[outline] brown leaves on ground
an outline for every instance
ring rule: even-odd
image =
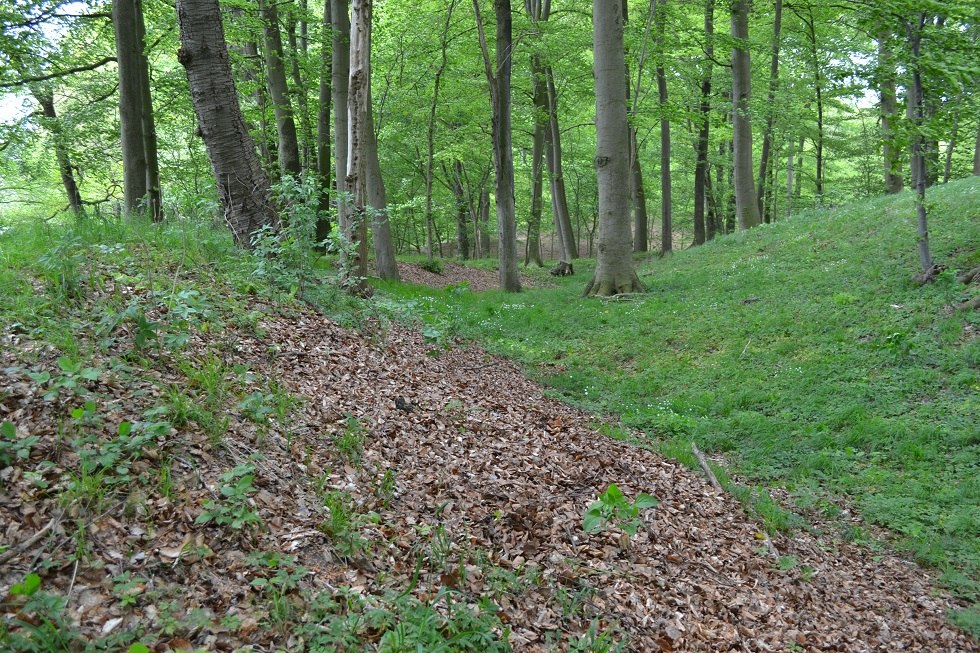
[[[45,401],[22,361],[31,360],[32,369],[56,369],[56,352],[8,335],[0,359],[0,416],[42,440],[29,461],[51,460],[52,466],[28,473],[30,465],[12,465],[0,472],[0,544],[18,552],[0,571],[4,593],[30,570],[40,570],[45,589],[69,596],[69,616],[89,638],[140,627],[162,634],[156,650],[194,646],[213,650],[303,648],[293,631],[281,632],[260,587],[271,572],[249,561],[250,552],[282,552],[308,571],[302,586],[336,597],[343,586],[366,596],[408,588],[424,602],[448,586],[462,592],[470,606],[480,595],[495,600],[515,651],[563,650],[594,626],[637,651],[976,651],[976,644],[944,619],[955,603],[932,588],[924,572],[908,562],[803,530],[771,542],[789,564],[780,569],[764,547],[759,530],[732,497],[715,490],[697,473],[647,450],[598,435],[592,416],[552,400],[511,365],[470,346],[433,351],[419,334],[394,325],[363,338],[304,308],[283,312],[266,307],[259,331],[243,327],[195,334],[179,356],[200,369],[221,361],[227,383],[241,385],[223,406],[228,432],[216,438],[192,420],[154,436],[131,467],[135,482],[106,494],[104,502],[62,510],[59,494],[79,454],[68,449],[71,399]],[[123,421],[141,422],[169,387],[196,393],[173,357],[163,353],[154,368],[124,377],[109,369],[86,388],[98,398],[103,438]],[[614,528],[594,536],[582,532],[582,512],[612,482],[630,499],[643,491],[660,498],[660,506],[641,513],[643,525],[631,541]],[[262,519],[263,529],[251,530],[196,524],[205,503],[223,495],[219,475],[243,463],[254,466],[254,490],[246,502]],[[271,380],[281,384],[302,402],[286,419],[248,420],[240,399],[268,388]],[[342,508],[362,517],[354,533],[327,526]],[[51,521],[50,532],[24,551],[16,548]]]
[[[458,285],[464,283],[472,290],[477,292],[500,289],[500,284],[497,272],[475,268],[439,258],[442,266],[442,273],[435,273],[425,269],[421,265],[414,263],[398,263],[400,277],[403,282],[427,286],[440,289],[450,285]],[[521,283],[525,287],[532,287],[536,284],[525,275],[522,275]]]

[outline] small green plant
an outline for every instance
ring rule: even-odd
[[[353,464],[359,464],[363,453],[364,442],[367,431],[357,418],[348,414],[345,427],[342,433],[335,437],[335,442],[339,455],[345,460]]]
[[[361,514],[357,512],[353,498],[341,491],[329,491],[323,495],[324,504],[329,512],[329,518],[320,524],[319,530],[331,537],[338,552],[345,557],[354,557],[369,547],[369,541],[360,534],[360,528],[366,523],[379,521],[376,513]]]
[[[608,488],[599,496],[598,500],[592,503],[586,511],[583,518],[583,528],[588,533],[597,533],[606,529],[611,522],[630,537],[635,535],[641,523],[639,516],[639,510],[655,507],[659,502],[654,496],[643,493],[638,494],[635,500],[631,502],[626,498],[615,484],[610,484]]]
[[[222,484],[220,488],[220,498],[204,501],[204,510],[194,523],[205,524],[212,522],[220,526],[229,526],[233,529],[240,530],[261,525],[262,521],[251,500],[251,496],[255,491],[254,484],[255,467],[250,464],[240,464],[220,475],[219,479]]]
[[[139,596],[143,594],[146,590],[146,579],[138,576],[135,576],[128,572],[125,572],[118,576],[112,578],[113,585],[112,590],[113,595],[119,602],[122,607],[129,607],[137,605]]]
[[[40,439],[34,435],[23,438],[18,438],[16,428],[12,422],[4,421],[0,426],[0,469],[18,462],[28,461],[33,447]]]
[[[33,653],[41,651],[73,651],[82,641],[80,634],[71,623],[66,610],[67,598],[43,591],[41,577],[31,572],[20,582],[11,586],[9,604],[5,611],[9,616],[0,621],[0,648],[11,653]]]
[[[421,268],[434,274],[442,274],[443,270],[443,265],[441,259],[435,258],[425,259],[418,264]]]
[[[84,380],[93,381],[100,379],[101,372],[98,368],[90,367],[83,367],[82,363],[67,356],[60,356],[57,361],[61,373],[53,375],[45,370],[38,372],[29,372],[28,375],[34,382],[47,388],[43,396],[47,402],[58,398],[62,391],[67,391],[74,395],[81,394],[84,390],[83,384]]]
[[[306,568],[296,565],[295,558],[273,551],[254,553],[248,556],[247,562],[256,568],[255,577],[250,581],[250,585],[262,594],[269,601],[269,618],[273,626],[284,627],[291,623],[297,612],[297,604],[289,597],[297,588],[299,583],[309,572]]]
[[[392,469],[388,467],[385,471],[376,489],[375,494],[385,508],[390,506],[396,492],[396,475]]]

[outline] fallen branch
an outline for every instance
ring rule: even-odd
[[[958,276],[959,283],[967,284],[971,283],[975,281],[980,281],[980,265],[962,273]]]
[[[960,310],[965,311],[980,309],[980,295],[970,300],[956,305],[956,308]]]
[[[691,444],[692,451],[698,461],[701,468],[704,472],[713,488],[719,491],[722,491],[722,487],[710,467],[703,453],[699,449],[693,441]]]
[[[0,555],[0,565],[5,564],[36,544],[52,530],[61,517],[60,513],[52,519],[36,533],[25,541],[17,545]]]

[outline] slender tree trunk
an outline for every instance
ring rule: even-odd
[[[177,59],[185,68],[200,131],[207,150],[226,221],[240,246],[250,247],[253,234],[261,228],[278,223],[269,192],[269,182],[260,165],[254,143],[249,135],[241,112],[233,79],[217,0],[177,0],[176,4],[181,43]]]
[[[546,159],[551,180],[551,191],[553,210],[555,214],[555,220],[561,235],[562,249],[562,259],[570,262],[579,257],[578,243],[573,231],[568,204],[563,170],[561,136],[557,112],[557,96],[555,88],[553,70],[550,65],[545,67],[549,120],[549,137],[550,145]]]
[[[67,196],[69,208],[73,215],[79,218],[82,214],[83,208],[82,200],[68,152],[64,142],[54,103],[53,93],[36,88],[31,88],[32,93],[40,105],[45,119],[45,126],[51,134],[60,176]]]
[[[903,180],[898,161],[900,155],[896,146],[893,122],[897,116],[897,100],[895,76],[895,70],[892,53],[888,45],[888,35],[883,33],[878,39],[878,51],[880,111],[882,138],[883,166],[885,190],[887,194],[895,194],[901,192],[903,188]]]
[[[594,37],[593,43],[596,90],[596,130],[597,142],[595,162],[598,182],[599,242],[595,274],[584,291],[586,295],[610,296],[624,293],[641,292],[643,288],[632,266],[630,222],[628,218],[629,198],[629,128],[627,118],[627,99],[623,35],[624,21],[621,3],[604,0],[593,0],[593,15]]]
[[[812,10],[812,5],[807,4],[807,16],[803,18],[805,24],[810,47],[811,60],[813,68],[815,96],[817,115],[817,133],[815,141],[816,168],[815,173],[815,189],[818,203],[823,204],[824,186],[824,108],[822,88],[823,84],[815,28],[815,22]]]
[[[765,221],[769,221],[768,214],[765,210],[764,198],[769,190],[767,182],[771,154],[776,95],[778,87],[778,71],[781,29],[782,0],[775,0],[772,51],[770,66],[770,76],[766,110],[766,120],[760,161],[758,195],[759,210]]]
[[[115,33],[119,86],[119,112],[123,167],[124,214],[128,217],[134,217],[147,210],[147,167],[145,145],[143,134],[143,72],[141,68],[143,61],[143,45],[139,38],[139,31],[137,27],[137,14],[140,8],[136,0],[112,0],[112,19]]]
[[[927,183],[927,176],[924,147],[923,122],[924,103],[921,64],[921,42],[923,29],[927,16],[923,11],[915,21],[915,25],[907,23],[908,39],[912,56],[911,63],[913,82],[910,92],[910,106],[912,114],[914,130],[912,145],[912,160],[913,182],[916,188],[917,238],[917,246],[920,262],[922,281],[928,281],[933,268],[933,262],[929,246],[928,219],[925,198]]]
[[[447,64],[447,54],[449,31],[451,23],[452,14],[455,8],[456,0],[452,0],[447,10],[440,39],[440,60],[434,76],[434,88],[429,108],[426,135],[427,154],[425,164],[425,214],[426,236],[426,254],[429,260],[433,259],[435,227],[432,211],[435,150],[434,145],[435,137],[436,115],[442,76]]]
[[[332,50],[331,85],[334,128],[334,155],[337,198],[337,214],[340,231],[346,237],[349,231],[349,204],[348,199],[349,189],[346,182],[348,162],[348,107],[350,63],[350,36],[351,28],[348,10],[349,4],[348,0],[330,0],[333,25],[331,46]]]
[[[243,78],[252,85],[254,98],[259,118],[259,131],[258,146],[262,161],[270,172],[276,166],[278,159],[274,149],[270,147],[271,141],[267,119],[267,102],[265,85],[262,81],[265,77],[257,43],[253,41],[246,41],[242,47],[245,63],[243,70]]]
[[[480,239],[480,258],[488,258],[490,255],[490,235],[489,230],[490,200],[489,191],[485,186],[481,188],[478,216]]]
[[[948,183],[951,177],[952,167],[952,160],[958,134],[959,113],[959,109],[954,109],[949,139],[946,146],[943,179],[944,184]]]
[[[662,254],[672,253],[672,203],[671,180],[671,142],[669,117],[667,113],[668,91],[664,62],[665,22],[664,9],[666,0],[659,0],[659,19],[657,23],[657,50],[658,58],[656,68],[656,77],[661,115],[660,119],[661,161],[661,249]]]
[[[290,10],[287,22],[287,40],[290,52],[290,70],[293,83],[295,89],[296,105],[300,121],[300,132],[302,136],[300,144],[301,164],[303,170],[309,170],[310,166],[312,134],[307,97],[307,91],[300,69],[300,60],[302,53],[298,44],[297,31],[297,22],[294,11]]]
[[[369,117],[371,113],[369,80],[370,76],[370,33],[372,13],[372,0],[354,0],[351,17],[350,48],[350,71],[348,87],[348,150],[346,184],[351,196],[351,210],[346,237],[352,245],[347,262],[347,272],[352,290],[359,293],[367,292],[366,282],[368,257],[367,226],[370,216],[368,189],[368,156],[366,141],[371,130]]]
[[[136,7],[135,15],[137,35],[137,41],[140,45],[140,49],[141,123],[144,153],[146,162],[147,213],[155,223],[163,220],[162,193],[159,171],[157,138],[153,110],[149,71],[149,62],[145,50],[145,25],[143,13],[142,0],[134,0]]]
[[[467,260],[469,256],[469,245],[467,224],[468,206],[463,181],[465,174],[462,160],[455,159],[452,172],[450,176],[457,209],[456,231],[457,237],[457,253],[461,260]]]
[[[493,147],[496,176],[495,191],[499,244],[498,248],[499,276],[501,288],[509,292],[521,292],[521,282],[517,263],[513,157],[511,141],[511,121],[512,17],[510,0],[494,0],[496,27],[495,67],[491,63],[479,8],[479,0],[473,0],[482,55],[484,60],[485,72],[491,90]]]
[[[400,280],[392,236],[385,187],[380,165],[376,133],[373,116],[373,105],[371,85],[370,53],[371,27],[370,13],[366,19],[367,39],[365,58],[367,58],[367,96],[365,106],[365,123],[362,139],[366,161],[368,203],[372,209],[370,217],[376,270],[379,277],[386,280]],[[362,233],[366,239],[366,231]]]
[[[273,106],[276,121],[280,170],[283,175],[291,175],[298,178],[301,172],[301,164],[296,129],[288,93],[281,35],[279,27],[278,12],[274,0],[261,0],[260,4],[263,16],[264,47],[268,87]]]
[[[331,104],[331,40],[326,37],[332,30],[331,4],[329,0],[324,3],[324,9],[322,25],[323,31],[320,58],[320,75],[318,93],[317,132],[317,167],[320,189],[316,235],[317,242],[323,242],[329,237],[331,229],[329,217],[331,181],[332,176],[331,165],[331,126],[330,122]]]
[[[734,41],[732,55],[733,97],[733,134],[734,156],[733,165],[735,201],[739,229],[745,230],[761,224],[755,184],[752,155],[752,132],[750,112],[751,78],[751,71],[748,24],[749,0],[735,0],[732,4],[731,25],[731,33]]]
[[[546,133],[549,129],[549,122],[547,92],[547,82],[541,58],[536,52],[531,57],[532,93],[532,101],[534,109],[534,127],[532,139],[532,163],[531,196],[524,264],[528,266],[532,260],[539,267],[543,265],[540,242],[540,230],[543,200],[544,159],[546,144]],[[526,4],[533,24],[542,20],[540,2],[536,0],[529,0]]]
[[[706,235],[705,213],[706,207],[706,188],[710,181],[708,155],[710,136],[710,99],[712,70],[714,53],[713,42],[713,26],[714,0],[706,0],[704,12],[705,57],[702,63],[700,102],[698,116],[698,133],[696,149],[696,163],[694,179],[694,244],[698,246],[714,236],[714,225],[710,225]]]
[[[639,56],[635,88],[632,88],[632,81],[628,62],[625,66],[627,113],[629,128],[628,140],[629,146],[629,181],[630,203],[633,214],[633,252],[646,252],[649,248],[649,221],[643,184],[642,167],[639,156],[639,143],[636,127],[631,123],[637,112],[639,96],[644,68],[647,44],[656,9],[656,0],[650,0],[644,38]],[[628,10],[629,6],[628,0],[621,0],[624,29],[629,20]],[[626,52],[624,43],[624,61]]]

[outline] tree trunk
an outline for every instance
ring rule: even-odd
[[[321,44],[320,78],[318,91],[317,134],[317,167],[320,189],[316,235],[317,242],[321,243],[328,239],[331,229],[329,217],[331,180],[332,176],[330,147],[331,147],[330,123],[331,95],[331,41],[326,36],[332,29],[331,3],[327,0],[324,4],[324,9],[322,25],[323,33]]]
[[[924,100],[921,67],[921,40],[927,14],[921,12],[915,21],[915,25],[907,23],[908,38],[912,57],[911,65],[913,77],[913,83],[910,92],[910,106],[912,113],[914,130],[912,144],[912,162],[913,180],[916,190],[916,204],[918,239],[917,246],[920,262],[922,280],[927,281],[934,268],[929,245],[928,220],[925,198],[927,183],[927,176],[924,147],[923,122]]]
[[[733,99],[733,137],[734,155],[733,164],[735,204],[739,228],[745,230],[756,226],[761,223],[755,185],[752,155],[752,132],[750,112],[751,76],[748,24],[749,0],[734,0],[732,5],[731,24],[731,34],[734,41],[732,53]]]
[[[536,52],[531,56],[532,94],[534,125],[532,140],[532,161],[531,198],[524,263],[526,267],[532,261],[539,266],[543,266],[540,243],[540,229],[543,203],[544,153],[546,145],[546,133],[549,128],[549,122],[547,94],[547,82],[540,56]],[[533,22],[541,21],[540,4],[535,0],[529,0],[528,7]]]
[[[457,215],[456,225],[457,243],[457,253],[461,260],[467,260],[469,256],[469,245],[467,224],[468,206],[463,181],[465,175],[462,160],[456,159],[453,165],[453,171],[451,175],[453,193],[456,201]]]
[[[572,227],[563,171],[561,137],[557,112],[557,98],[552,67],[548,64],[545,68],[549,119],[549,136],[550,146],[547,151],[546,162],[549,169],[552,203],[556,225],[559,231],[562,244],[562,259],[570,262],[579,257],[578,243]]]
[[[143,73],[141,69],[143,61],[143,45],[140,41],[137,25],[137,15],[139,8],[136,0],[112,0],[112,19],[115,35],[119,84],[119,108],[120,130],[123,166],[124,213],[126,217],[135,217],[147,210],[147,167],[145,145],[143,135]]]
[[[812,6],[807,4],[807,16],[801,16],[805,24],[810,47],[811,61],[813,67],[814,83],[817,117],[817,133],[815,141],[815,191],[818,204],[823,204],[824,186],[824,159],[823,155],[824,143],[824,108],[822,91],[823,81],[821,72]]]
[[[297,37],[297,22],[294,11],[290,10],[287,19],[287,40],[291,54],[290,61],[291,74],[296,98],[296,105],[300,121],[300,132],[302,136],[300,144],[301,164],[303,170],[308,170],[310,166],[310,146],[312,139],[312,131],[309,116],[307,97],[307,90],[300,69],[300,61],[301,53]]]
[[[980,123],[978,123],[976,139],[975,144],[975,149],[973,163],[973,176],[980,176]]]
[[[243,70],[243,76],[247,82],[251,83],[253,87],[253,95],[259,117],[259,135],[258,144],[261,160],[270,172],[275,166],[278,158],[270,144],[272,140],[269,134],[269,128],[266,117],[267,107],[265,84],[261,81],[264,77],[263,69],[257,43],[253,41],[246,41],[242,47],[245,63]]]
[[[659,4],[660,16],[657,27],[657,44],[658,58],[656,68],[656,77],[661,115],[660,119],[661,163],[660,177],[661,181],[661,254],[667,254],[672,252],[672,209],[671,172],[670,168],[671,154],[670,120],[667,113],[668,91],[664,62],[665,20],[664,14],[665,0],[661,0]]]
[[[705,214],[706,208],[706,188],[710,182],[708,156],[710,138],[710,99],[712,70],[714,53],[713,46],[713,26],[714,0],[706,0],[704,14],[705,58],[702,63],[700,103],[698,113],[698,132],[696,150],[696,163],[694,179],[694,244],[698,246],[714,236],[713,228],[706,234]]]
[[[954,109],[949,139],[946,146],[943,179],[944,184],[948,183],[950,179],[952,170],[952,158],[958,134],[959,113],[959,109]]]
[[[484,60],[485,72],[490,87],[492,107],[492,127],[495,176],[495,196],[498,226],[498,247],[499,279],[501,288],[508,292],[521,292],[520,276],[517,263],[513,157],[511,139],[511,120],[512,18],[510,0],[494,0],[496,27],[495,67],[491,63],[479,8],[479,0],[473,0],[482,55]]]
[[[882,34],[878,41],[878,61],[880,82],[879,86],[883,160],[884,182],[886,194],[895,194],[901,192],[903,188],[903,179],[899,169],[899,152],[896,146],[893,122],[897,116],[897,100],[894,64],[892,58],[892,54],[887,42],[888,34]]]
[[[770,76],[766,110],[766,120],[760,161],[759,174],[758,199],[760,215],[768,222],[768,214],[765,210],[764,198],[769,190],[766,182],[768,175],[772,145],[773,126],[775,114],[775,104],[778,85],[778,72],[781,26],[782,0],[775,0],[774,19],[774,27],[770,68]]]
[[[45,126],[52,135],[55,153],[61,180],[67,196],[69,208],[75,217],[81,217],[83,209],[82,198],[74,174],[68,151],[64,143],[54,103],[53,93],[36,88],[31,88],[32,93],[42,108],[42,114],[46,120]]]
[[[298,179],[301,172],[301,164],[296,129],[289,97],[283,55],[283,49],[276,5],[274,1],[261,0],[260,4],[263,16],[264,47],[268,87],[273,106],[276,121],[280,170],[283,175],[291,175]]]
[[[337,218],[341,233],[346,234],[349,229],[349,203],[348,198],[349,190],[346,183],[348,160],[348,106],[350,62],[350,36],[351,28],[348,11],[349,4],[348,0],[329,0],[331,4],[331,15],[333,23],[331,83],[334,129],[334,155],[337,198]]]
[[[425,188],[426,255],[430,262],[433,258],[435,227],[432,213],[434,166],[434,148],[436,117],[441,81],[444,72],[447,64],[447,53],[449,32],[452,16],[457,0],[452,0],[446,12],[440,39],[440,60],[435,72],[433,93],[429,107],[426,135]]]
[[[364,55],[367,59],[367,96],[364,106],[366,112],[364,132],[362,140],[366,161],[368,203],[371,207],[370,216],[376,270],[379,277],[386,280],[399,280],[400,276],[398,271],[391,231],[385,187],[381,170],[373,114],[373,106],[371,86],[370,52],[371,34],[371,20],[369,11],[365,27],[367,44],[362,46],[367,49]]]
[[[485,186],[481,189],[478,216],[480,239],[480,258],[488,258],[490,255],[490,239],[489,226],[490,204],[489,190]]]
[[[594,68],[596,88],[596,166],[598,186],[599,242],[595,273],[585,290],[586,295],[610,296],[624,293],[641,292],[643,288],[632,266],[629,210],[629,128],[627,118],[625,63],[623,36],[624,24],[621,3],[604,0],[593,0],[594,54]]]
[[[146,168],[147,213],[155,223],[163,220],[162,193],[159,170],[157,138],[152,103],[148,58],[145,52],[145,26],[143,13],[142,0],[134,0],[136,7],[135,15],[137,35],[137,41],[140,46],[141,104],[141,127]]]
[[[345,235],[350,247],[347,251],[344,270],[349,288],[362,295],[369,289],[366,283],[368,258],[367,225],[370,218],[368,187],[368,161],[367,140],[371,131],[370,118],[372,109],[370,103],[370,33],[372,13],[372,0],[354,0],[351,17],[350,48],[350,71],[348,89],[348,150],[346,184],[351,197],[350,214]]]
[[[181,43],[178,59],[185,69],[201,135],[205,143],[224,213],[224,217],[240,247],[250,247],[253,234],[264,226],[277,224],[277,219],[269,192],[269,182],[260,165],[253,141],[249,135],[242,116],[233,79],[217,0],[177,0],[176,4]]]

